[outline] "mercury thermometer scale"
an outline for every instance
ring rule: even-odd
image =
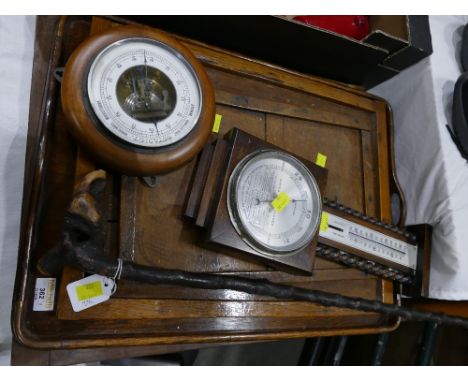
[[[320,237],[329,239],[355,249],[366,252],[370,255],[378,257],[398,264],[402,266],[416,270],[417,260],[417,246],[378,232],[362,225],[340,217],[324,211],[322,221],[327,221],[321,227],[319,234]]]

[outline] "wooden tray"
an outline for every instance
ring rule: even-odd
[[[59,100],[59,84],[52,75],[55,68],[62,66],[77,44],[87,36],[126,21],[122,19],[93,17],[60,18],[58,25],[51,25],[51,19],[39,19],[32,86],[21,239],[12,320],[14,335],[21,344],[34,348],[63,349],[114,346],[157,345],[262,340],[330,335],[357,334],[387,331],[397,327],[397,321],[378,314],[324,307],[310,303],[282,301],[227,290],[209,291],[162,285],[144,285],[120,280],[117,293],[107,302],[79,313],[73,313],[65,291],[67,283],[82,277],[82,272],[67,268],[57,278],[58,288],[54,312],[32,312],[37,259],[60,238],[61,227],[75,179],[97,166],[79,150],[67,131]],[[317,152],[327,155],[328,181],[326,196],[372,216],[391,221],[390,196],[400,191],[393,172],[391,114],[385,101],[345,85],[295,73],[193,41],[179,38],[203,63],[215,88],[218,114],[222,114],[221,135],[235,126],[314,162]],[[391,303],[393,299],[393,283],[318,258],[313,277],[291,275],[239,258],[233,250],[212,251],[204,248],[200,240],[201,232],[182,216],[196,159],[184,167],[160,178],[155,188],[146,187],[140,179],[110,173],[103,201],[107,223],[106,254],[142,264],[204,272],[224,273],[262,277],[275,281]]]

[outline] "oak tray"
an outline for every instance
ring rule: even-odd
[[[176,345],[293,338],[317,336],[372,333],[392,330],[398,326],[397,321],[379,314],[325,307],[309,303],[284,301],[227,290],[208,291],[161,285],[145,285],[124,281],[119,282],[117,293],[108,302],[74,314],[65,292],[66,284],[84,276],[78,271],[67,268],[58,276],[54,311],[34,313],[33,306],[37,259],[59,240],[63,218],[76,178],[97,167],[69,136],[59,100],[60,85],[52,73],[58,67],[62,67],[76,46],[89,35],[126,22],[125,19],[94,17],[69,17],[59,19],[39,18],[32,86],[21,236],[12,318],[12,326],[16,340],[28,347],[39,349],[65,349],[149,345]],[[222,115],[220,135],[236,127],[313,162],[318,152],[327,155],[328,182],[325,196],[366,214],[391,221],[390,199],[393,192],[400,196],[402,216],[404,205],[394,174],[391,114],[386,102],[360,90],[341,84],[296,73],[194,41],[175,36],[203,62],[214,87],[218,114]],[[273,281],[391,303],[393,299],[393,283],[317,258],[313,276],[301,276],[275,270],[237,256],[233,249],[204,249],[197,228],[182,216],[196,163],[194,159],[182,168],[158,178],[156,187],[150,188],[138,178],[108,172],[108,180],[103,199],[107,235],[106,254],[143,264],[192,271],[244,275],[269,279]]]

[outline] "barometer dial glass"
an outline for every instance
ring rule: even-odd
[[[90,68],[87,85],[89,101],[94,112],[106,130],[119,138],[128,144],[150,148],[163,147],[180,141],[192,131],[198,122],[202,108],[201,87],[192,67],[184,57],[162,42],[144,38],[127,38],[110,45],[95,58]]]
[[[314,177],[305,165],[292,156],[283,152],[274,150],[261,150],[246,156],[235,168],[229,180],[228,191],[228,208],[231,220],[236,230],[248,245],[261,253],[275,255],[287,255],[297,253],[310,243],[318,229],[321,213],[321,198],[319,189]]]

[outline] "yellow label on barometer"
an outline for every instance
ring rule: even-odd
[[[220,126],[222,118],[222,115],[220,114],[216,114],[215,117],[214,124],[212,130],[212,132],[217,133],[219,133]]]
[[[287,193],[283,192],[282,192],[277,195],[277,197],[270,203],[277,212],[281,212],[291,201],[292,200]]]
[[[327,231],[328,229],[328,213],[326,212],[322,212],[320,226],[320,231],[323,232]]]
[[[316,164],[321,167],[325,168],[327,159],[327,156],[319,152],[317,154],[315,165]]]

